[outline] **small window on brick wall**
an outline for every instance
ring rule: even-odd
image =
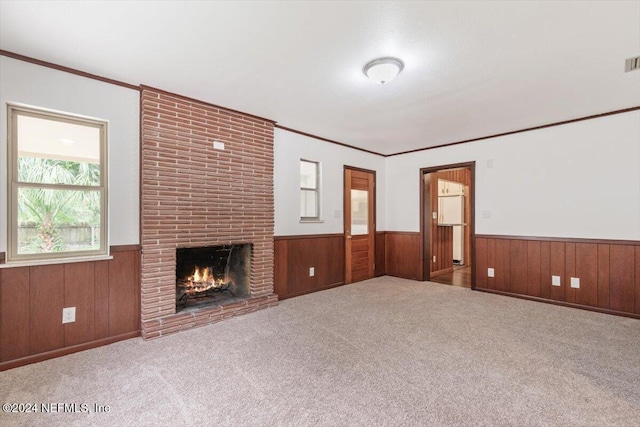
[[[94,255],[103,255],[107,253],[107,146],[107,122],[88,118],[14,105],[9,105],[9,134],[8,177],[10,185],[8,199],[8,261],[39,260]]]
[[[300,162],[300,217],[302,221],[308,221],[319,220],[320,216],[320,207],[319,163],[314,161],[302,160]]]

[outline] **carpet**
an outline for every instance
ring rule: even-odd
[[[640,320],[556,306],[427,282],[383,277],[282,301],[279,306],[150,341],[133,339],[0,373],[0,403],[35,403],[39,409],[59,410],[46,413],[0,413],[0,426],[96,425],[101,426],[181,426],[204,425],[255,426],[512,426],[638,426],[640,418]]]

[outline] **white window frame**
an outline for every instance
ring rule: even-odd
[[[314,191],[316,195],[316,216],[308,217],[300,216],[300,222],[317,222],[321,220],[321,194],[320,173],[320,169],[321,165],[320,162],[304,159],[300,159],[298,166],[298,171],[302,162],[315,164],[316,170],[316,188],[303,187],[301,177],[299,177],[300,181],[300,190],[299,194],[302,198],[302,191]]]
[[[42,261],[46,264],[50,262],[70,260],[77,258],[108,256],[108,174],[108,121],[94,118],[19,104],[7,103],[8,150],[7,154],[7,181],[8,185],[7,200],[7,234],[8,238],[7,251],[7,264],[34,261]],[[100,182],[98,186],[89,185],[50,184],[22,182],[18,182],[18,153],[17,120],[18,116],[25,116],[99,128],[100,134]],[[42,188],[62,190],[99,191],[100,195],[100,248],[93,250],[56,252],[31,254],[18,254],[18,194],[19,188]]]

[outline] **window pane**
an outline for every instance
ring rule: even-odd
[[[318,209],[317,192],[313,190],[301,190],[300,205],[300,216],[303,218],[318,218],[319,216]]]
[[[300,161],[300,172],[301,188],[308,188],[317,189],[317,163],[305,161]]]
[[[17,254],[28,254],[96,250],[100,249],[100,191],[84,191],[32,188],[18,188],[18,225]]]
[[[100,131],[97,127],[23,115],[18,115],[17,120],[18,170],[18,181],[23,182],[58,184],[90,185],[95,186],[100,185]]]
[[[363,235],[368,234],[368,191],[362,190],[357,190],[351,189],[351,235]]]

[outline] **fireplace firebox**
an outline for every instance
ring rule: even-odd
[[[250,295],[250,276],[251,244],[236,244],[232,245],[213,246],[190,248],[176,248],[176,312],[195,306],[214,304],[222,304],[245,298]]]

